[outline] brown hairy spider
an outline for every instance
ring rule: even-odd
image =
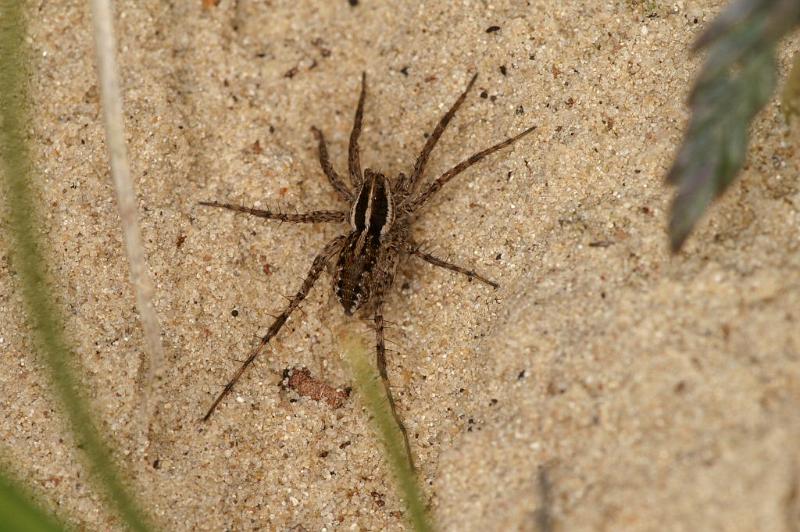
[[[452,264],[420,250],[410,237],[410,226],[418,209],[449,181],[468,168],[493,153],[511,144],[533,130],[535,126],[473,155],[450,169],[415,194],[415,188],[423,173],[431,152],[476,80],[477,74],[472,77],[465,90],[439,122],[427,140],[409,177],[401,173],[393,180],[368,168],[362,174],[358,141],[361,130],[366,90],[366,73],[362,77],[361,90],[349,143],[349,187],[331,165],[324,137],[319,129],[311,127],[318,142],[319,159],[323,171],[342,201],[348,205],[348,210],[320,210],[297,214],[288,214],[211,201],[200,205],[229,209],[264,218],[297,223],[350,223],[349,230],[327,243],[315,259],[300,288],[290,301],[287,307],[274,321],[260,341],[213,402],[202,420],[207,420],[221,401],[232,389],[241,376],[277,334],[293,312],[305,298],[324,270],[335,263],[333,271],[333,289],[346,315],[350,316],[360,310],[373,319],[376,335],[377,364],[392,412],[403,434],[409,459],[411,455],[405,428],[396,411],[389,384],[386,366],[383,309],[384,297],[394,281],[397,264],[401,257],[413,255],[431,264],[463,274],[497,288],[498,284],[468,269]]]

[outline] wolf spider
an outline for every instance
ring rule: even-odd
[[[473,155],[450,169],[415,194],[415,188],[423,173],[432,150],[475,82],[478,74],[472,77],[464,91],[441,119],[427,140],[409,177],[401,173],[393,181],[377,171],[366,169],[362,172],[358,142],[361,129],[366,90],[366,73],[362,73],[360,94],[349,141],[349,186],[331,165],[323,132],[315,127],[310,128],[317,139],[319,160],[323,171],[342,202],[348,205],[348,210],[319,210],[296,214],[289,214],[212,201],[200,202],[201,205],[228,209],[262,218],[299,223],[350,223],[349,229],[326,244],[314,260],[301,286],[282,313],[276,317],[266,333],[213,402],[202,420],[207,420],[225,396],[278,332],[307,295],[326,267],[333,265],[333,286],[336,296],[346,315],[351,316],[359,310],[372,315],[376,337],[377,365],[388,399],[391,410],[404,436],[406,451],[411,461],[411,455],[406,430],[396,411],[389,384],[386,366],[383,307],[384,297],[394,280],[397,264],[401,257],[409,255],[415,256],[433,265],[466,275],[470,280],[475,279],[495,288],[500,285],[473,271],[448,262],[420,250],[410,237],[410,226],[417,211],[438,191],[454,177],[491,154],[511,144],[534,130],[535,126]]]

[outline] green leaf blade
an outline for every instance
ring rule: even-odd
[[[669,228],[670,246],[673,252],[679,251],[693,229],[712,203],[734,182],[744,165],[750,125],[757,114],[769,100],[776,86],[775,46],[781,37],[800,22],[800,3],[795,0],[739,0],[728,7],[698,40],[696,47],[708,47],[708,56],[690,95],[689,102],[692,114],[686,135],[665,181],[678,188],[670,210]]]
[[[65,529],[46,512],[33,503],[24,489],[0,472],[0,523],[4,530],[16,530],[30,532],[60,532]]]

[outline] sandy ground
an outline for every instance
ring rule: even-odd
[[[153,1],[119,3],[118,24],[129,147],[167,357],[159,410],[146,433],[139,430],[143,344],[120,241],[119,221],[107,171],[87,2],[31,2],[35,108],[32,129],[55,286],[91,401],[139,497],[166,530],[399,530],[406,523],[366,413],[355,396],[338,409],[279,387],[284,368],[303,366],[332,386],[352,384],[333,332],[347,323],[324,276],[303,307],[207,424],[198,421],[215,394],[299,284],[315,253],[343,226],[279,224],[197,207],[197,200],[215,199],[297,210],[341,207],[320,171],[310,126],[325,130],[336,167],[345,170],[346,145],[362,69],[369,77],[362,161],[390,175],[409,170],[430,129],[476,71],[481,74],[475,89],[436,149],[427,174],[431,178],[475,151],[535,123],[538,132],[448,185],[420,215],[413,234],[431,249],[500,281],[497,292],[412,259],[403,262],[386,310],[392,347],[390,371],[401,414],[406,421],[432,513],[441,530],[534,530],[549,518],[556,530],[798,530],[800,519],[800,239],[797,132],[783,127],[774,101],[757,120],[748,169],[675,258],[666,253],[665,220],[670,194],[661,184],[686,120],[685,96],[700,59],[687,59],[690,42],[723,5],[722,1],[522,1],[397,2],[223,1],[217,6]],[[81,529],[104,530],[117,526],[86,477],[25,328],[6,237],[0,244],[0,449],[20,476],[36,486],[45,502]],[[784,73],[796,39],[780,52]]]

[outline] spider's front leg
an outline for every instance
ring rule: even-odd
[[[321,130],[312,126],[312,131],[318,142],[318,153],[321,166],[330,183],[341,199],[350,204],[353,199],[353,195],[341,177],[336,171],[330,161],[327,149],[325,138]]]
[[[537,126],[532,126],[518,134],[494,145],[475,154],[448,170],[438,178],[428,185],[426,189],[413,199],[409,200],[406,205],[402,205],[406,212],[413,212],[419,208],[449,181],[461,173],[482,160],[486,157],[512,144],[531,132],[535,130]]]
[[[330,241],[316,257],[306,277],[297,293],[291,298],[288,306],[281,314],[277,316],[265,335],[261,339],[258,345],[250,354],[214,401],[203,418],[203,421],[207,421],[213,412],[225,396],[231,391],[238,380],[246,370],[263,351],[271,339],[277,335],[292,313],[306,297],[334,255],[339,252],[344,241],[345,236],[339,236]]]
[[[416,162],[413,170],[410,176],[403,176],[400,182],[399,189],[405,194],[412,192],[415,185],[423,173],[430,155],[445,129],[455,114],[466,98],[474,84],[478,76],[477,72],[470,80],[466,88],[437,124],[433,131],[428,138]]]
[[[362,123],[364,106],[366,94],[366,73],[362,71],[361,88],[360,96],[354,118],[354,122],[349,141],[348,158],[348,163],[350,178],[353,187],[357,192],[363,182],[363,178],[360,160],[360,150],[358,144],[359,137],[362,129]]]

